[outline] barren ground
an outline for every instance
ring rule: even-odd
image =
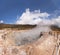
[[[40,36],[42,37],[33,42],[28,44],[17,46],[13,37],[11,37],[13,32],[22,32],[20,31],[24,32],[24,30],[19,31],[15,31],[9,30],[10,31],[3,29],[5,30],[0,31],[0,55],[55,55],[56,53],[56,47],[55,49],[56,43],[56,37],[54,35],[50,35],[46,33],[45,32],[43,36]],[[60,55],[60,51],[59,50],[59,55]],[[25,33],[27,31],[26,29]]]

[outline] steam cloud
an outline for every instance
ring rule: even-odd
[[[50,16],[52,15],[47,13],[48,12],[41,13],[40,10],[38,10],[30,11],[29,9],[25,9],[27,10],[20,16],[22,17],[18,17],[20,18],[16,21],[16,24],[29,24],[34,25],[32,24],[36,24],[38,25],[34,28],[30,30],[28,30],[24,32],[17,32],[19,33],[15,32],[13,35],[15,38],[17,45],[27,44],[25,43],[29,42],[27,43],[32,42],[40,38],[40,33],[43,32],[47,32],[51,31],[51,28],[49,26],[53,24],[55,25],[56,23],[59,27],[60,25],[60,16],[54,17],[56,18],[52,17],[50,20],[49,17]]]

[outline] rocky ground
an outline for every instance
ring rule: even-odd
[[[56,37],[53,35],[47,34],[49,33],[45,33],[40,37],[36,39],[37,40],[30,42],[32,43],[25,44],[24,42],[23,46],[21,43],[21,45],[17,45],[15,41],[17,41],[18,43],[18,41],[13,37],[17,35],[13,35],[13,33],[17,34],[14,32],[20,33],[21,32],[25,32],[28,30],[23,31],[25,30],[16,31],[18,30],[12,31],[13,30],[9,30],[3,29],[5,30],[0,30],[0,55],[56,55],[57,54],[56,51]],[[59,55],[60,55],[60,51],[59,50]],[[60,50],[60,45],[59,48]],[[21,35],[21,37],[22,37],[22,36]],[[19,40],[20,40],[20,39],[19,38]],[[34,39],[33,38],[33,40],[34,40]],[[26,40],[25,39],[25,41],[26,41]],[[19,43],[20,43],[21,42],[19,42]]]

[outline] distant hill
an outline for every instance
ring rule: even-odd
[[[50,26],[53,31],[60,31],[60,27],[59,27],[56,25],[52,25]]]
[[[37,26],[38,25],[34,25],[24,24],[26,25],[20,24],[8,24],[0,23],[0,29],[7,29],[5,28],[10,29],[15,29],[16,31],[16,29],[20,30],[31,29]],[[56,31],[60,31],[60,27],[59,27],[56,25],[40,25],[43,27],[48,26],[52,29],[50,30]]]
[[[30,29],[36,27],[36,25],[32,25],[26,24],[27,25],[17,24],[2,24],[4,23],[0,24],[0,29],[10,28],[11,29],[20,29],[18,30],[22,29],[20,30],[24,29],[22,30],[26,29]]]

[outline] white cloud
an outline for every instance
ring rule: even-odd
[[[44,19],[48,17],[49,15],[49,14],[45,12],[43,13],[39,12],[41,11],[39,10],[30,11],[29,9],[26,9],[26,10],[22,15],[17,21],[16,23],[19,24],[37,24],[43,20]]]
[[[52,17],[51,21],[50,19],[46,19],[50,17],[47,17],[52,15],[47,13],[48,12],[41,13],[40,10],[37,10],[31,11],[28,9],[26,9],[26,10],[19,18],[16,22],[16,24],[44,24],[42,25],[49,24],[47,25],[51,24],[55,24],[60,25],[60,16],[55,17],[57,18]],[[54,15],[55,15],[55,14],[54,13]]]
[[[2,20],[0,20],[0,23],[4,23],[4,21]]]
[[[60,26],[60,16],[59,16],[51,21],[53,22],[53,23],[59,26]]]

